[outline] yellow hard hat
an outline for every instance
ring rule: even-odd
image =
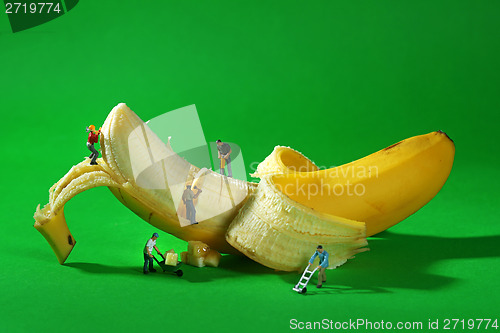
[[[93,125],[89,125],[88,128],[93,131],[95,131],[95,126]]]

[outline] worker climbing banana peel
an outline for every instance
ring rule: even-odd
[[[328,254],[329,269],[338,267],[358,253],[367,250],[367,237],[388,229],[414,213],[432,199],[443,186],[451,171],[455,149],[453,141],[443,132],[439,131],[409,138],[365,157],[338,167],[321,170],[309,159],[292,148],[277,146],[258,166],[253,176],[260,178],[259,183],[247,182],[194,166],[175,153],[168,142],[163,143],[128,106],[122,103],[114,107],[102,125],[100,141],[102,157],[96,159],[96,165],[90,165],[88,158],[72,167],[49,191],[49,202],[41,209],[39,204],[34,215],[36,228],[47,240],[62,265],[76,244],[64,218],[64,209],[67,202],[81,192],[99,186],[106,186],[118,200],[151,225],[186,241],[200,241],[212,250],[223,253],[242,254],[269,268],[285,271],[300,271],[307,266],[311,252],[319,243]],[[181,223],[177,213],[187,182],[202,184],[203,194],[197,197],[195,223]]]
[[[99,155],[98,151],[95,149],[94,144],[98,142],[99,136],[101,132],[101,127],[98,132],[97,130],[96,132],[95,127],[94,125],[89,125],[87,128],[87,132],[89,132],[87,143],[87,148],[91,151],[91,155],[89,157],[90,161],[90,165],[97,165],[96,161]]]

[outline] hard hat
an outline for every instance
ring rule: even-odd
[[[153,232],[153,237],[157,237],[158,239],[159,235],[159,234],[155,232],[154,234]]]
[[[93,131],[95,131],[95,126],[93,125],[89,125],[88,128]]]

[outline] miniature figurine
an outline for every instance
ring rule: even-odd
[[[99,136],[101,132],[101,127],[98,132],[97,130],[96,132],[95,127],[94,125],[91,125],[86,128],[87,132],[90,132],[88,138],[87,144],[87,148],[91,151],[91,155],[88,157],[92,160],[91,161],[90,165],[99,165],[96,161],[99,155],[98,151],[94,148],[94,144],[98,142]]]
[[[224,143],[220,140],[217,140],[218,157],[220,160],[220,173],[225,176],[225,165],[227,164],[228,173],[228,177],[232,177],[231,163],[231,159],[230,155],[232,151],[228,143]]]
[[[157,271],[153,268],[153,253],[152,255],[153,248],[156,250],[159,255],[161,255],[161,251],[157,248],[156,244],[156,240],[159,236],[159,234],[155,232],[152,236],[147,242],[144,248],[143,252],[144,256],[144,260],[143,273],[148,275],[150,271],[151,272],[153,273]]]
[[[184,191],[182,196],[182,200],[186,206],[186,217],[189,221],[190,219],[191,224],[198,224],[196,221],[196,212],[195,207],[193,201],[195,199],[201,194],[202,190],[194,186],[194,189],[198,191],[197,192],[196,195],[191,188],[191,185],[187,185],[185,190]]]
[[[318,245],[317,248],[316,252],[314,253],[309,261],[309,264],[312,265],[314,260],[318,255],[320,260],[318,268],[319,272],[318,275],[318,279],[317,288],[321,288],[323,282],[326,282],[326,276],[325,271],[329,264],[328,260],[329,254],[323,249],[322,245]]]

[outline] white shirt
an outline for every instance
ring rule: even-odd
[[[150,239],[149,239],[146,244],[145,248],[144,249],[144,253],[147,254],[148,254],[147,249],[149,249],[149,253],[153,254],[153,249],[156,244],[156,240]]]

